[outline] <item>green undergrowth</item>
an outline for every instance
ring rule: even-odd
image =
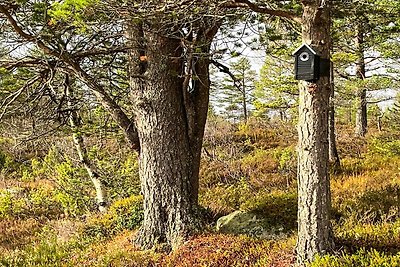
[[[336,234],[337,243],[348,250],[357,250],[363,248],[373,249],[393,253],[400,251],[400,218],[394,221],[375,223],[351,222],[347,222],[335,225],[334,229]]]
[[[124,230],[133,230],[139,227],[141,222],[143,219],[143,200],[142,196],[135,196],[135,195],[128,198],[121,199],[114,202],[109,208],[105,214],[101,214],[93,216],[88,220],[83,229],[83,233],[85,236],[99,238],[112,236]]]
[[[62,243],[52,231],[43,231],[40,240],[27,246],[22,250],[17,250],[0,255],[0,266],[105,266],[137,266],[150,267],[154,266],[169,267],[200,266],[218,267],[223,266],[267,266],[271,265],[288,266],[293,263],[293,250],[296,238],[292,236],[285,240],[276,241],[258,240],[243,236],[239,236],[216,234],[210,234],[193,237],[183,245],[180,249],[168,254],[151,250],[142,251],[133,245],[132,241],[135,237],[136,231],[122,231],[108,239],[104,239],[92,242],[88,242],[78,237]]]
[[[133,196],[128,198],[119,200],[113,203],[109,208],[105,214],[95,214],[87,218],[85,222],[79,221],[70,221],[65,223],[61,220],[48,222],[39,226],[37,230],[32,232],[34,224],[29,225],[31,233],[30,242],[17,245],[18,240],[9,239],[9,243],[15,243],[14,247],[7,249],[0,250],[0,262],[0,266],[110,266],[111,261],[116,266],[130,266],[129,261],[143,263],[147,261],[145,255],[136,249],[133,254],[134,247],[132,241],[132,232],[128,232],[138,228],[143,218],[142,201],[142,196]],[[107,250],[106,253],[100,252],[100,248],[103,249],[104,243],[114,243],[115,246],[113,250]],[[129,249],[120,253],[117,244],[129,247]],[[29,222],[23,221],[17,228],[23,227]],[[128,265],[119,265],[124,262]],[[122,244],[117,243],[124,241]],[[2,237],[5,237],[4,232]]]
[[[25,246],[23,250],[15,250],[12,252],[5,255],[0,255],[0,266],[16,266],[20,267],[31,266],[73,266],[67,264],[68,259],[71,255],[71,251],[74,247],[79,245],[70,243],[68,244],[59,244],[55,238],[49,239],[44,239],[35,243]]]
[[[57,217],[63,214],[62,203],[59,198],[61,196],[56,193],[51,185],[42,182],[40,185],[31,183],[32,184],[26,184],[22,186],[16,186],[5,189],[0,189],[0,219],[17,219],[38,218],[42,217],[51,218]]]
[[[364,249],[360,249],[354,253],[350,254],[343,253],[338,256],[331,256],[317,257],[313,263],[308,266],[312,267],[391,267],[400,266],[400,253],[392,254],[384,252],[380,252],[374,249],[368,250]]]
[[[118,140],[106,140],[103,145],[96,144],[96,140],[88,140],[90,158],[97,167],[106,186],[109,199],[108,211],[103,214],[97,212],[94,199],[95,193],[83,168],[78,164],[74,155],[66,149],[53,147],[48,151],[18,158],[6,149],[0,155],[1,179],[0,196],[0,266],[210,266],[290,266],[294,261],[295,234],[297,227],[296,137],[291,126],[266,122],[250,121],[247,126],[214,121],[206,133],[200,176],[200,203],[207,211],[204,216],[210,222],[198,236],[193,237],[179,249],[168,255],[153,250],[141,251],[134,244],[135,234],[143,218],[142,200],[139,183],[137,155],[125,150],[119,150]],[[365,138],[355,138],[346,131],[338,136],[342,167],[340,171],[331,174],[331,180],[333,215],[332,222],[335,237],[336,249],[332,255],[318,257],[310,266],[400,266],[400,144],[395,135],[387,132],[371,134]],[[264,216],[267,228],[283,230],[286,234],[276,240],[261,240],[248,237],[217,234],[213,228],[218,218],[237,210],[251,211]]]
[[[386,133],[382,135],[371,136],[365,141],[366,145],[362,153],[343,158],[341,173],[333,176],[331,181],[333,213],[334,220],[333,222],[336,246],[339,250],[335,254],[317,258],[310,266],[322,266],[331,267],[342,266],[346,267],[355,266],[400,266],[400,179],[399,175],[400,151],[400,143],[390,135]]]

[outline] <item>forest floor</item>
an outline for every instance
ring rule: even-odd
[[[88,138],[91,156],[103,174],[114,179],[108,180],[109,193],[112,203],[106,214],[98,214],[93,203],[93,192],[82,168],[76,166],[72,150],[66,148],[71,140],[63,136],[49,142],[57,145],[59,149],[41,143],[16,150],[4,138],[1,142],[0,210],[0,266],[219,266],[290,266],[294,261],[294,250],[296,239],[297,194],[296,189],[296,131],[293,125],[278,123],[251,121],[246,125],[234,125],[218,119],[209,120],[205,140],[201,171],[200,203],[204,208],[204,215],[208,225],[179,249],[169,254],[156,250],[140,251],[132,242],[142,217],[141,202],[138,185],[136,156],[122,149],[116,137],[110,137],[100,145]],[[365,138],[354,137],[350,126],[338,125],[338,146],[342,167],[331,174],[332,206],[332,220],[336,249],[330,256],[319,257],[309,266],[400,266],[400,134],[395,131],[378,132],[372,129]],[[218,233],[215,229],[216,219],[237,210],[253,211],[264,215],[272,229],[279,229],[279,235],[272,235],[267,239],[259,239],[253,236]]]

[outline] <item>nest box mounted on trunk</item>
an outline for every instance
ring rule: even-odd
[[[307,44],[304,44],[298,48],[293,54],[295,57],[295,79],[298,80],[313,81],[317,81],[322,76],[329,76],[329,59],[321,59],[317,52]]]

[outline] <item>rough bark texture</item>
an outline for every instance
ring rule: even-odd
[[[71,103],[71,99],[73,98],[72,90],[69,83],[69,78],[67,74],[64,85],[66,90],[65,90],[69,99],[68,104],[70,107],[71,111],[69,119],[70,125],[73,132],[73,135],[72,135],[75,147],[81,163],[85,168],[92,183],[95,189],[98,208],[100,212],[105,212],[107,207],[106,196],[106,192],[104,186],[96,169],[91,162],[88,156],[87,152],[81,132],[79,131],[80,121],[78,112],[74,108]]]
[[[357,136],[364,137],[367,132],[367,107],[366,92],[366,88],[363,87],[358,89],[357,96],[357,101],[356,122],[355,133]],[[366,69],[364,57],[364,36],[363,25],[361,21],[356,24],[356,34],[355,43],[356,51],[358,59],[356,63],[356,77],[361,80],[364,80],[366,76]]]
[[[221,24],[204,20],[206,27],[198,29],[194,43],[190,50],[197,51],[197,55],[189,59],[192,63],[188,65],[192,66],[195,77],[191,79],[192,89],[183,88],[184,98],[184,105],[188,126],[188,136],[191,150],[191,154],[193,159],[192,163],[191,192],[191,200],[194,206],[198,204],[199,180],[199,174],[200,162],[205,126],[207,118],[209,103],[210,81],[210,76],[209,72],[210,60],[209,56],[211,47],[211,43]]]
[[[340,160],[336,144],[336,138],[335,119],[335,115],[334,94],[334,75],[333,62],[331,62],[330,68],[330,84],[331,88],[329,107],[329,157],[330,165],[334,172],[338,171],[340,168]]]
[[[297,263],[302,266],[307,262],[312,260],[316,254],[324,254],[330,251],[333,245],[330,218],[331,201],[330,196],[330,184],[328,168],[328,114],[330,90],[330,84],[329,77],[322,77],[317,82],[300,82],[299,111],[299,122],[298,131],[299,135],[298,154],[298,222]],[[303,1],[303,15],[302,34],[303,42],[309,44],[319,52],[322,58],[329,58],[330,46],[330,22],[328,1]]]
[[[180,40],[163,36],[143,29],[142,25],[133,23],[128,26],[127,33],[133,49],[130,53],[130,82],[132,90],[132,99],[137,128],[141,147],[139,172],[141,180],[142,192],[144,196],[144,220],[136,241],[142,248],[150,248],[160,243],[164,243],[173,249],[179,246],[187,237],[196,225],[195,211],[197,207],[198,187],[198,178],[201,150],[205,124],[207,115],[209,94],[209,60],[207,56],[210,48],[209,44],[216,31],[209,32],[201,30],[196,33],[196,40],[201,50],[200,56],[186,59],[191,63],[183,61],[184,51]],[[192,86],[188,89],[187,73],[181,73],[185,69],[185,63],[190,65],[197,78],[189,79]]]

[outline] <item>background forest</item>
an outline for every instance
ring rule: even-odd
[[[306,1],[229,1],[189,4],[184,1],[126,2],[77,0],[55,1],[0,1],[0,266],[290,266],[295,263],[298,232],[298,157],[299,97],[301,89],[294,77],[294,60],[292,54],[302,43],[301,29],[297,23]],[[331,1],[331,58],[329,121],[329,170],[332,208],[330,218],[333,229],[335,248],[329,255],[317,255],[306,266],[400,266],[400,83],[400,3],[396,0]],[[131,96],[132,91],[140,92],[146,70],[161,79],[164,72],[183,84],[182,102],[195,114],[202,102],[189,99],[196,90],[205,90],[204,75],[210,73],[210,104],[205,106],[207,116],[199,169],[198,202],[200,207],[196,212],[203,222],[183,245],[172,251],[162,244],[143,250],[136,243],[139,229],[145,218],[142,173],[135,133],[130,122],[144,112],[130,107],[134,103],[145,111],[152,108],[148,103]],[[153,35],[141,44],[142,33],[155,25],[157,34],[168,32],[168,38],[175,40],[184,57],[181,74],[158,61],[160,69],[151,69],[151,62],[159,50],[169,49],[170,42],[162,46]],[[160,88],[160,96],[174,99]],[[173,139],[175,133],[171,130],[164,137]],[[155,148],[164,142],[154,137]],[[135,55],[139,59],[135,64],[129,63]],[[125,24],[127,13],[132,20]],[[193,130],[188,119],[189,135]]]

